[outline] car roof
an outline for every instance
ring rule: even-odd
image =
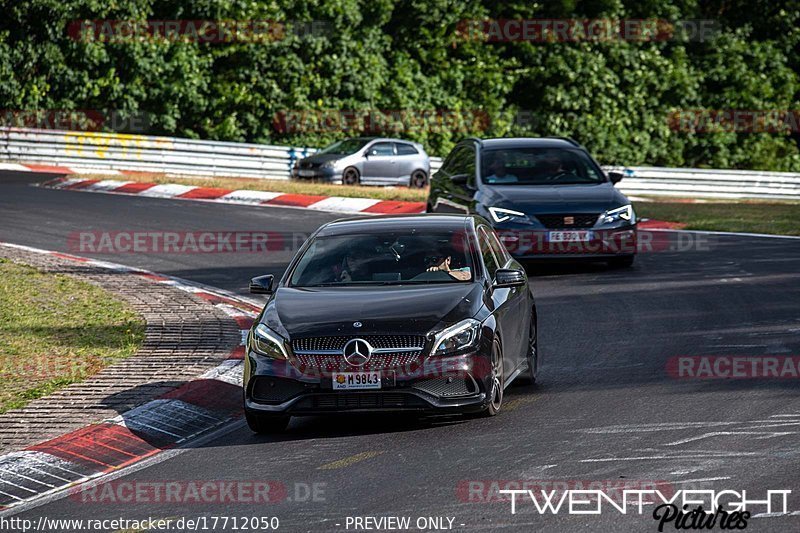
[[[448,214],[410,214],[408,215],[389,215],[339,219],[324,225],[318,230],[317,236],[344,235],[358,233],[377,233],[390,231],[416,229],[427,230],[455,231],[473,228],[479,217],[472,215]]]
[[[420,144],[409,140],[396,138],[376,137],[356,137],[352,139],[360,140],[368,142],[376,141],[397,142],[405,143],[410,144]]]
[[[560,137],[530,137],[526,138],[500,138],[484,139],[480,141],[481,145],[484,149],[494,149],[520,147],[555,148],[580,148],[580,145],[575,141],[571,139]]]

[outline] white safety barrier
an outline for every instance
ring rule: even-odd
[[[206,176],[238,176],[287,180],[295,160],[314,153],[315,148],[278,146],[123,134],[10,128],[0,128],[0,160],[13,162],[95,169],[99,172],[106,170],[124,170]],[[646,167],[604,167],[604,170],[622,170],[626,177],[618,186],[626,194],[696,198],[751,198],[800,200],[800,173]],[[441,158],[431,157],[431,173],[438,171],[442,163]]]

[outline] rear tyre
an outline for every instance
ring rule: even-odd
[[[354,167],[348,167],[343,171],[342,180],[343,185],[360,185],[360,174],[358,170]]]
[[[516,378],[515,383],[525,386],[530,386],[536,384],[538,365],[538,342],[536,320],[534,315],[531,320],[528,348],[526,357],[528,366],[528,369]]]
[[[261,434],[271,434],[280,433],[286,430],[290,421],[290,416],[256,413],[245,409],[245,416],[248,426],[254,433]]]
[[[496,340],[493,345],[491,359],[491,383],[489,393],[489,404],[479,415],[485,417],[496,416],[501,410],[503,401],[505,380],[504,379],[504,364],[502,350],[498,342]]]
[[[629,255],[621,257],[615,258],[608,261],[608,265],[612,268],[627,268],[631,267],[634,263],[635,255]]]
[[[411,174],[409,185],[412,188],[422,188],[426,187],[428,182],[426,173],[422,170],[418,170]]]

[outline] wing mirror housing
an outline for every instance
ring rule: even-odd
[[[274,276],[272,275],[264,275],[255,277],[250,280],[249,288],[249,292],[253,294],[270,294],[273,292],[272,288]]]
[[[493,284],[494,288],[505,288],[526,286],[527,280],[524,271],[516,269],[498,269],[495,274],[495,279]]]
[[[613,184],[617,184],[618,183],[623,179],[624,175],[622,172],[616,171],[611,171],[607,174],[610,180]]]

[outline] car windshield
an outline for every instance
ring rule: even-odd
[[[322,149],[318,153],[322,154],[341,155],[349,155],[355,153],[367,144],[368,140],[366,139],[352,138],[339,141]]]
[[[482,154],[481,175],[484,183],[494,185],[548,185],[593,184],[605,182],[605,177],[587,155],[579,150],[559,148],[543,148],[522,147],[492,150],[484,150]]]
[[[290,278],[290,286],[299,287],[361,285],[426,284],[467,282],[473,280],[473,268],[468,239],[463,231],[424,233],[417,230],[409,230],[405,232],[373,234],[354,234],[316,237],[299,260]]]

